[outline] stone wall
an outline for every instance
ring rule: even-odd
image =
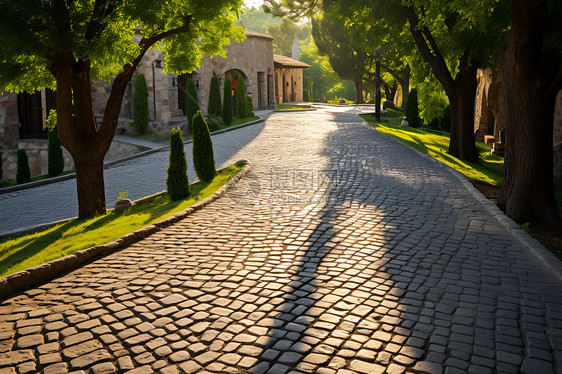
[[[44,139],[31,139],[27,140],[20,140],[17,147],[26,151],[32,177],[35,176],[48,174],[48,140]],[[106,155],[104,161],[111,161],[129,156],[146,150],[146,148],[116,141],[113,141]],[[17,148],[2,153],[2,162],[4,178],[14,180],[17,173]],[[68,152],[63,147],[64,171],[70,170],[74,169],[74,164],[72,158]]]
[[[484,135],[493,135],[498,143],[499,141],[499,132],[505,125],[503,102],[503,82],[492,79],[492,73],[490,69],[478,69],[477,76],[478,85],[475,99],[474,132],[476,141],[484,142]]]
[[[275,71],[275,99],[277,103],[290,102],[296,102],[303,101],[303,68],[277,68]]]
[[[5,152],[12,149],[17,149],[19,137],[19,121],[17,105],[17,94],[12,93],[0,95],[0,152],[4,153]]]

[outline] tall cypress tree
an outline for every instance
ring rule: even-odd
[[[138,74],[135,79],[134,86],[134,100],[133,104],[134,108],[133,119],[133,126],[138,133],[143,134],[148,126],[148,110],[147,89],[145,77],[143,74]]]
[[[406,116],[410,126],[416,128],[421,125],[421,120],[419,114],[417,92],[416,88],[412,88],[408,96],[405,108],[405,116]]]
[[[189,128],[190,130],[194,115],[199,110],[199,106],[197,92],[195,84],[192,78],[188,78],[186,82],[186,115],[188,120]]]
[[[173,201],[175,201],[186,198],[189,194],[189,183],[187,173],[187,164],[182,133],[179,128],[172,128],[170,136],[170,146],[169,165],[167,169],[167,182],[168,193]]]
[[[207,183],[212,181],[216,174],[214,151],[212,141],[208,127],[200,111],[198,111],[193,120],[193,124],[192,128],[193,132],[193,158],[194,168],[199,179]]]
[[[209,97],[208,112],[208,117],[220,117],[222,113],[222,108],[220,94],[220,88],[218,76],[214,75],[211,80]]]
[[[239,72],[236,76],[237,84],[236,111],[238,118],[247,118],[247,106],[246,101],[245,84],[243,76]]]
[[[227,126],[231,124],[233,115],[232,102],[232,88],[230,79],[226,79],[224,84],[223,107],[223,120]]]
[[[28,157],[24,149],[18,149],[17,154],[17,169],[16,180],[18,184],[26,183],[30,181],[30,170],[29,166]]]

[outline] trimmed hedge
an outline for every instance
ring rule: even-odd
[[[27,183],[30,181],[30,170],[28,161],[28,157],[24,149],[18,149],[17,154],[17,169],[16,180],[18,184]]]
[[[189,183],[187,173],[187,163],[182,134],[181,130],[178,128],[172,128],[170,136],[170,148],[169,165],[167,169],[167,185],[168,193],[173,201],[181,200],[189,196]]]
[[[233,116],[232,101],[232,91],[231,80],[227,79],[226,78],[224,86],[223,105],[223,111],[222,115],[224,122],[227,126],[231,124]]]
[[[195,84],[192,78],[188,78],[185,85],[186,91],[186,115],[191,129],[192,120],[198,110],[199,110],[199,106],[197,92]]]
[[[57,133],[57,119],[56,110],[51,110],[47,119],[48,139],[48,174],[51,176],[58,176],[63,172],[64,168],[64,161],[62,147],[59,139]]]
[[[194,117],[192,126],[193,144],[193,148],[192,146],[194,168],[199,179],[204,182],[208,183],[212,181],[216,174],[215,160],[212,141],[208,126],[199,110]]]
[[[134,87],[134,91],[133,126],[138,133],[142,134],[145,132],[148,125],[148,112],[147,89],[145,77],[143,74],[138,74],[135,79]]]
[[[414,87],[409,93],[405,107],[405,115],[407,118],[408,122],[411,127],[418,128],[421,124],[421,120],[419,115],[418,100],[417,95],[417,91]]]
[[[222,112],[222,107],[220,93],[220,88],[218,76],[214,75],[211,80],[209,97],[208,112],[209,117],[221,116]]]
[[[237,84],[236,113],[239,118],[245,118],[248,116],[247,111],[246,97],[245,88],[245,84],[243,76],[239,72],[236,76]]]

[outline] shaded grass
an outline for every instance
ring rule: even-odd
[[[254,117],[243,118],[233,117],[232,122],[229,126],[226,126],[223,128],[227,128],[240,125],[253,121],[260,119],[258,116],[252,116]]]
[[[39,232],[15,238],[8,238],[0,239],[0,276],[11,274],[64,256],[80,250],[110,242],[126,234],[168,217],[189,207],[211,195],[242,170],[244,166],[232,165],[217,172],[217,175],[211,183],[196,182],[190,186],[191,192],[190,197],[184,200],[172,202],[167,194],[157,198],[152,202],[134,206],[119,212],[111,211],[106,215],[84,220],[80,220],[76,218]]]
[[[14,186],[18,184],[16,180],[6,180],[1,182],[0,183],[0,188],[2,188]],[[43,175],[42,175],[31,177],[29,182],[33,182],[48,179],[53,177],[47,174]],[[75,170],[69,170],[57,175],[60,176],[70,174],[75,172]]]
[[[490,154],[491,147],[479,142],[476,143],[477,149],[480,156],[480,163],[473,163],[464,161],[452,156],[447,153],[449,142],[449,135],[432,133],[422,130],[409,127],[400,127],[400,117],[403,116],[403,112],[395,110],[389,110],[387,117],[381,118],[381,122],[376,122],[375,116],[367,115],[360,116],[372,126],[379,131],[403,142],[445,164],[460,172],[469,179],[486,183],[493,185],[500,186],[503,178],[503,157],[495,156]]]

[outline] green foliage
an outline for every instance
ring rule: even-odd
[[[193,136],[193,148],[192,146],[194,168],[200,180],[207,183],[212,181],[216,174],[215,160],[212,141],[208,126],[199,110],[194,117],[192,126]]]
[[[282,18],[274,17],[273,15],[265,13],[260,9],[256,9],[253,7],[249,9],[243,9],[239,19],[237,22],[243,27],[249,30],[265,34],[270,26],[276,26],[282,23]]]
[[[386,100],[385,100],[382,105],[385,110],[390,108],[391,109],[396,109],[396,107],[392,101]],[[374,100],[373,103],[374,105]]]
[[[208,116],[221,116],[222,112],[222,107],[220,93],[220,88],[218,76],[214,75],[211,80],[209,97],[208,112]]]
[[[327,56],[331,66],[340,79],[353,81],[362,80],[368,62],[367,57],[359,45],[355,44],[351,39],[348,31],[341,16],[335,12],[325,12],[322,14],[317,15],[311,19],[312,27],[312,35],[315,43],[320,53]]]
[[[28,161],[28,157],[24,149],[18,149],[17,154],[17,169],[16,180],[18,184],[27,183],[30,181],[30,170]]]
[[[226,79],[224,85],[223,106],[223,110],[222,114],[224,122],[227,126],[231,124],[233,116],[232,99],[232,88],[230,79]]]
[[[308,102],[312,102],[313,101],[311,97],[311,95],[308,89],[304,88],[303,91],[303,97],[304,101]]]
[[[189,183],[187,173],[187,164],[182,133],[179,128],[172,128],[170,136],[170,148],[169,165],[167,169],[167,185],[168,193],[173,201],[181,200],[189,196]]]
[[[253,117],[255,115],[253,111],[253,104],[252,99],[248,96],[246,96],[246,116],[245,118]]]
[[[242,0],[173,0],[156,2],[147,0],[123,2],[114,2],[87,0],[76,2],[47,2],[40,0],[30,0],[25,2],[11,1],[0,1],[0,12],[11,17],[0,17],[0,33],[3,47],[0,51],[0,60],[3,66],[0,70],[0,86],[3,91],[18,92],[24,90],[30,92],[46,87],[55,88],[55,77],[50,69],[54,64],[56,56],[69,52],[75,61],[87,61],[91,63],[91,76],[93,80],[103,79],[107,80],[123,71],[124,67],[138,56],[142,49],[138,39],[133,40],[134,26],[140,26],[145,40],[155,36],[170,34],[164,38],[155,39],[153,46],[164,53],[166,69],[179,74],[192,72],[199,64],[203,54],[226,56],[222,46],[229,43],[230,39],[243,40],[243,32],[235,24]],[[181,33],[168,33],[182,26],[188,20],[190,28]],[[59,25],[68,26],[68,32],[59,30]]]
[[[267,29],[268,34],[272,35],[277,46],[275,53],[290,57],[292,55],[293,43],[295,36],[296,36],[297,26],[294,22],[287,18],[283,18],[281,24],[277,25],[269,25]]]
[[[194,82],[192,78],[188,78],[185,85],[186,93],[186,115],[191,128],[193,118],[199,109],[198,97],[196,87]]]
[[[239,72],[236,76],[237,85],[236,106],[236,113],[239,118],[244,118],[248,117],[246,100],[245,85],[244,78]]]
[[[145,77],[143,74],[137,74],[134,84],[134,103],[133,101],[134,109],[134,115],[133,126],[139,134],[144,134],[146,129],[148,125],[148,112],[147,89]]]
[[[225,127],[225,123],[222,117],[218,116],[212,116],[207,119],[207,124],[210,132],[211,132],[223,129]]]
[[[417,91],[414,87],[408,95],[408,99],[405,106],[405,115],[407,118],[410,126],[416,128],[421,125],[421,120],[419,116],[418,102],[417,95]]]
[[[56,125],[57,121],[56,110],[51,110],[47,119],[48,139],[48,174],[51,176],[58,176],[63,172],[64,168],[64,161],[62,147],[59,139],[57,133],[57,127]]]

